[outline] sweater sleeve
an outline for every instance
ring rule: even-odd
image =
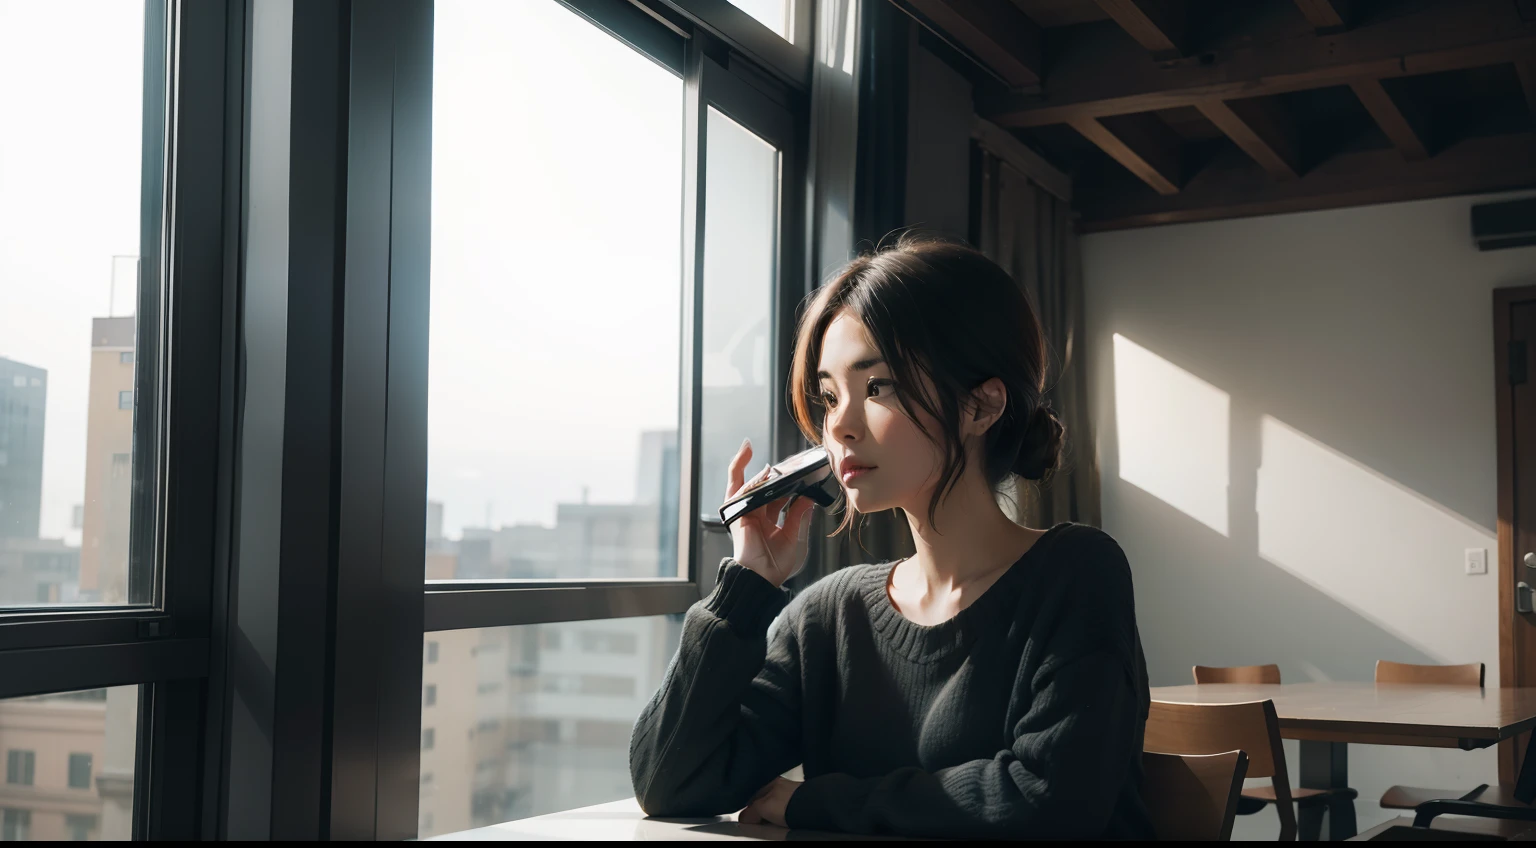
[[[771,647],[767,635],[770,623],[786,607],[786,594],[754,572],[728,559],[723,564],[715,591],[688,610],[678,650],[659,689],[641,713],[633,730],[630,752],[631,775],[638,802],[647,814],[657,816],[714,816],[739,811],[768,781],[800,762],[800,678],[793,626],[777,626]]]
[[[1019,669],[1014,685],[1014,702],[1027,705],[1011,729],[1011,743],[991,756],[928,772],[914,766],[865,779],[835,772],[811,778],[792,794],[785,816],[790,827],[859,833],[960,838],[1102,838],[1128,780],[1139,780],[1139,759],[1145,721],[1147,692],[1136,629],[1130,570],[1122,551],[1108,536],[1098,532],[1076,544],[1066,558],[1070,565],[1039,613],[1030,640],[1038,643],[1042,659]]]

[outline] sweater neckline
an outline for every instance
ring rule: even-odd
[[[1033,562],[1044,554],[1067,523],[1052,526],[980,596],[950,619],[933,625],[921,625],[906,618],[889,598],[886,587],[897,560],[880,563],[866,570],[861,591],[875,629],[891,647],[914,661],[931,663],[968,646],[984,628],[1000,616],[1011,612],[1020,587]]]

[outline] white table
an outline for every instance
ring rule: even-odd
[[[791,830],[769,825],[740,824],[731,816],[683,819],[647,818],[632,798],[433,837],[438,840],[513,841],[588,840],[617,841],[740,840],[765,841],[805,840],[856,840],[875,839],[889,841],[891,837],[874,837],[801,830]]]

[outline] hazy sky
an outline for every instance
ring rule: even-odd
[[[429,498],[445,501],[445,528],[452,537],[463,524],[484,524],[489,504],[492,524],[536,521],[553,525],[556,501],[579,502],[585,485],[592,501],[632,502],[641,429],[674,429],[678,403],[683,83],[680,78],[555,3],[438,0],[435,20],[432,291],[429,433]]]
[[[108,314],[113,255],[138,255],[144,9],[141,0],[72,0],[68,3],[0,0],[0,113],[7,123],[0,135],[0,355],[48,370],[42,514],[42,536],[61,537],[69,528],[72,507],[83,500],[91,319]],[[119,292],[119,314],[131,314],[131,292]]]
[[[626,502],[633,500],[641,430],[675,428],[678,403],[683,84],[679,78],[550,0],[436,0],[429,497],[444,502],[449,536],[466,524],[553,523],[556,501]],[[113,256],[138,254],[144,10],[142,0],[0,1],[0,113],[26,131],[0,131],[0,355],[49,371],[42,535],[63,537],[83,496],[91,318],[109,314]],[[782,30],[783,0],[734,0],[756,17]],[[118,291],[116,314],[131,313],[132,292]]]

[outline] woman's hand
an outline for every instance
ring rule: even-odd
[[[785,815],[790,798],[803,783],[781,777],[777,777],[760,790],[749,803],[738,815],[738,822],[750,824],[765,823],[787,828]]]
[[[782,525],[775,524],[778,514],[792,498],[779,499],[741,516],[731,527],[734,557],[741,565],[757,573],[775,586],[780,586],[803,567],[807,554],[811,512],[816,504],[807,498],[794,498],[785,514]],[[745,440],[728,467],[727,501],[744,487],[743,473],[753,454],[749,440]],[[756,482],[767,473],[769,466],[765,464],[762,470],[748,482]]]

